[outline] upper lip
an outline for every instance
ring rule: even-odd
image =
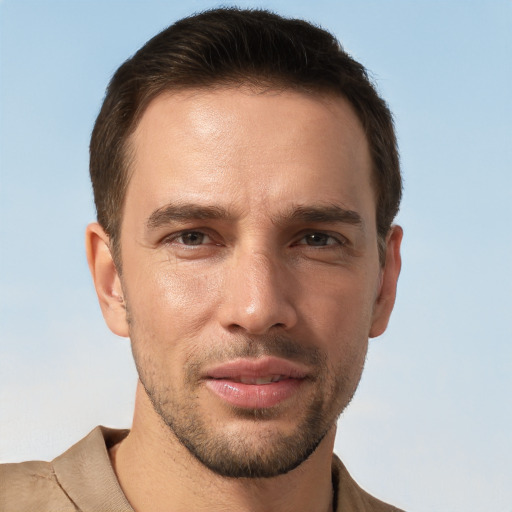
[[[205,378],[214,379],[226,379],[257,378],[272,375],[279,375],[286,378],[305,379],[309,373],[305,365],[277,357],[267,356],[262,357],[253,359],[243,358],[236,359],[207,368],[204,374]]]

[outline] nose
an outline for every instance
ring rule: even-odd
[[[296,298],[293,283],[293,275],[286,266],[270,256],[262,253],[249,252],[249,253],[235,255],[225,280],[225,288],[223,292],[223,300],[220,306],[220,321],[224,328],[231,330],[243,330],[246,334],[259,335],[265,334],[276,328],[287,330],[296,325],[298,317],[295,304]]]

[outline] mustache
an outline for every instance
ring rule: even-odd
[[[277,357],[303,364],[319,371],[325,369],[327,359],[326,355],[318,348],[305,345],[283,334],[268,334],[255,337],[240,334],[231,338],[229,343],[221,346],[202,347],[200,357],[195,353],[193,358],[189,358],[186,363],[187,380],[192,381],[199,378],[205,365],[214,364],[220,364],[234,359],[243,358],[254,359],[265,356]]]

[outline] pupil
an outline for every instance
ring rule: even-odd
[[[308,244],[311,245],[319,246],[321,245],[325,245],[327,241],[327,235],[319,233],[316,233],[308,236]]]
[[[195,232],[191,232],[183,235],[183,242],[187,245],[199,245],[202,243],[204,236],[202,233]]]

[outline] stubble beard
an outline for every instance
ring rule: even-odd
[[[358,384],[364,360],[359,364],[360,370],[357,379],[348,379],[345,371],[329,369],[326,356],[316,348],[304,347],[285,336],[266,336],[257,338],[237,337],[229,349],[204,352],[193,360],[189,358],[185,365],[184,382],[181,389],[187,391],[185,396],[171,389],[168,383],[164,381],[166,373],[158,371],[151,357],[137,353],[138,344],[131,331],[132,349],[140,380],[155,410],[171,433],[199,462],[218,475],[233,478],[269,478],[288,473],[308,459],[334,425],[340,415],[351,400]],[[239,358],[260,357],[264,355],[274,356],[304,363],[315,371],[309,379],[316,390],[298,412],[301,418],[291,433],[284,433],[272,427],[272,420],[282,414],[280,405],[267,409],[247,409],[231,406],[230,410],[234,418],[250,422],[248,436],[244,436],[244,432],[231,433],[214,419],[209,422],[196,399],[201,384],[200,373],[205,364]],[[257,423],[257,433],[251,432]]]

